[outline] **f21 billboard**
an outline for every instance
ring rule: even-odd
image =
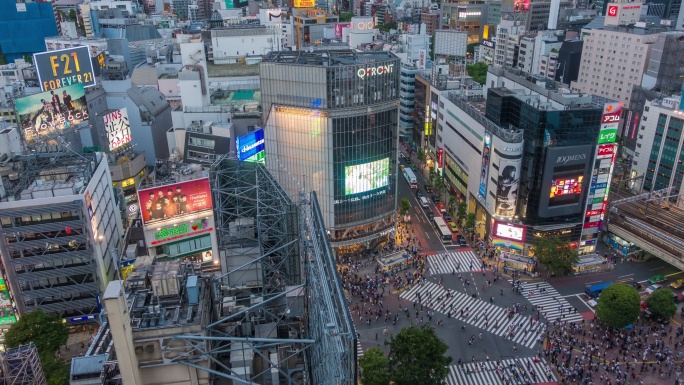
[[[594,149],[594,145],[581,145],[579,146],[555,147],[547,147],[540,197],[539,212],[539,217],[550,217],[576,214],[583,211],[583,205],[589,185]]]
[[[46,91],[54,90],[69,86],[76,84],[82,84],[85,88],[96,84],[92,62],[88,47],[82,46],[60,50],[43,52],[34,54],[33,61],[36,66],[41,90]]]

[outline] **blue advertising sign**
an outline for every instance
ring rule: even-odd
[[[598,189],[603,189],[607,187],[607,183],[605,182],[603,183],[598,183],[594,184],[591,186],[591,190],[594,191]]]
[[[265,150],[264,142],[265,144],[263,129],[258,129],[251,133],[242,137],[238,137],[236,140],[237,155],[238,161],[244,161],[249,158]]]
[[[488,175],[490,159],[491,140],[492,142],[491,134],[487,131],[485,131],[484,139],[484,143],[482,155],[481,172],[481,177],[479,189],[479,195],[486,199],[487,187]]]

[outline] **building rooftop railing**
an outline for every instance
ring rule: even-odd
[[[447,99],[453,103],[462,110],[466,112],[469,116],[484,126],[486,130],[490,132],[494,135],[509,143],[518,143],[523,141],[523,130],[520,129],[511,125],[507,128],[498,125],[486,118],[483,110],[472,104],[474,102],[483,102],[484,98],[480,95],[476,94],[472,95],[468,95],[460,91],[452,91],[446,93]]]

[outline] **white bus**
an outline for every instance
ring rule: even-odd
[[[453,234],[452,232],[442,217],[435,216],[433,220],[434,226],[441,238],[444,243],[451,243],[453,239]]]
[[[418,188],[417,180],[415,175],[411,169],[407,167],[405,167],[403,171],[404,176],[411,189],[416,188]]]

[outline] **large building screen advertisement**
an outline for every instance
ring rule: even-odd
[[[561,205],[578,203],[581,197],[584,179],[584,175],[579,175],[575,177],[563,177],[552,180],[550,193],[549,196],[549,206],[552,207]]]
[[[263,159],[263,156],[265,148],[264,129],[258,129],[249,134],[236,138],[236,145],[237,157],[239,161],[255,161]]]
[[[54,90],[76,84],[82,84],[85,88],[96,84],[88,46],[79,46],[60,50],[43,52],[34,54],[33,58],[33,62],[36,66],[41,90],[45,91]]]
[[[495,222],[494,237],[499,238],[508,239],[518,241],[524,241],[526,234],[526,227],[524,226],[507,223],[499,222]]]
[[[385,187],[389,184],[389,158],[383,159],[363,164],[345,167],[345,195],[350,195],[357,194]]]
[[[0,279],[0,325],[8,325],[16,322],[17,321],[13,305],[10,297],[9,292],[6,281],[4,279]]]
[[[131,141],[131,133],[127,110],[126,108],[121,108],[103,116],[109,150],[112,151]]]
[[[56,90],[43,92],[17,99],[16,104],[16,109],[26,142],[30,144],[37,142],[54,143],[57,135],[64,133],[80,123],[87,121],[89,117],[83,84],[80,83]]]
[[[504,217],[511,217],[515,215],[516,202],[518,193],[519,180],[521,160],[506,160],[502,159],[499,163],[499,175],[497,181],[496,199],[495,208],[495,214]]]
[[[481,199],[486,199],[489,168],[490,155],[492,138],[489,132],[485,131],[484,138],[484,144],[482,154],[482,158],[480,174],[479,195],[483,198]]]
[[[141,206],[141,212],[144,226],[155,224],[169,220],[174,220],[201,213],[211,213],[212,209],[212,200],[209,179],[201,179],[173,184],[147,189],[138,190],[139,201]]]
[[[582,203],[588,189],[588,180],[594,147],[593,145],[579,145],[581,146],[547,147],[546,153],[539,210],[540,217],[549,217],[576,214],[582,212]]]

